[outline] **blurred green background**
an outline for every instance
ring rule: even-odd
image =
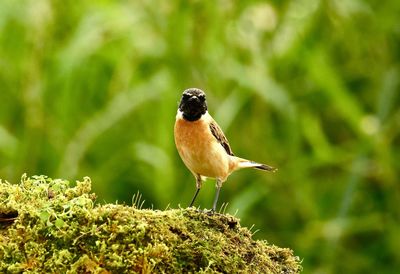
[[[115,202],[131,204],[132,195],[140,191],[147,207],[161,209],[187,206],[195,190],[195,180],[180,160],[173,141],[173,127],[178,101],[183,90],[189,87],[199,87],[207,92],[210,112],[224,130],[236,155],[270,164],[280,168],[277,174],[269,174],[251,170],[243,170],[232,175],[221,190],[220,203],[229,202],[226,211],[240,217],[244,226],[254,226],[255,237],[280,246],[290,247],[303,259],[304,273],[395,273],[400,267],[400,189],[399,185],[400,167],[400,4],[399,0],[383,1],[342,0],[256,1],[99,1],[1,0],[0,5],[0,178],[17,183],[23,173],[40,174],[74,180],[90,175],[99,203]],[[211,208],[215,182],[207,181],[196,203],[203,208]]]

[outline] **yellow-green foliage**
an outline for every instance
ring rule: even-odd
[[[91,181],[87,178],[73,186],[66,180],[53,180],[44,176],[35,176],[30,178],[23,176],[21,184],[15,185],[0,181],[0,273],[9,273],[33,272],[42,273],[125,273],[132,272],[145,273],[214,272],[233,273],[237,272],[260,273],[298,273],[301,269],[299,258],[294,256],[290,249],[269,245],[264,241],[253,241],[251,232],[246,228],[240,227],[239,220],[232,216],[220,214],[209,214],[192,209],[145,210],[134,207],[114,204],[94,205],[95,194],[90,193]]]

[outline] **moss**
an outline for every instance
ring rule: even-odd
[[[192,209],[150,210],[116,204],[94,205],[95,195],[90,192],[91,184],[89,177],[73,186],[66,180],[53,180],[44,176],[34,176],[30,178],[23,176],[20,184],[15,185],[0,181],[0,273],[36,272],[41,273],[178,273],[184,272],[220,273],[299,273],[301,269],[298,257],[293,256],[292,250],[269,245],[264,241],[253,241],[251,232],[246,228],[241,227],[238,219],[230,215],[216,214],[212,215]]]

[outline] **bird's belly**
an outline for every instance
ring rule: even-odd
[[[194,173],[199,174],[206,177],[217,178],[224,178],[227,176],[229,169],[229,163],[228,156],[224,151],[221,153],[217,151],[220,149],[212,148],[214,149],[203,148],[199,147],[196,151],[192,151],[191,149],[186,147],[182,147],[180,154],[186,166]]]
[[[175,140],[178,151],[184,163],[192,173],[199,174],[206,177],[225,179],[228,175],[229,171],[229,156],[221,145],[217,141],[211,133],[209,129],[208,125],[194,122],[188,123],[182,120],[182,123],[177,122],[175,130],[180,132],[175,135]]]

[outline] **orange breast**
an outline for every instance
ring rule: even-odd
[[[212,134],[209,128],[209,124],[204,118],[191,122],[187,121],[181,118],[177,118],[174,129],[175,137],[175,142],[179,153],[183,161],[192,173],[199,174],[207,177],[218,178],[225,180],[229,173],[229,155],[225,152],[224,148],[220,145]]]

